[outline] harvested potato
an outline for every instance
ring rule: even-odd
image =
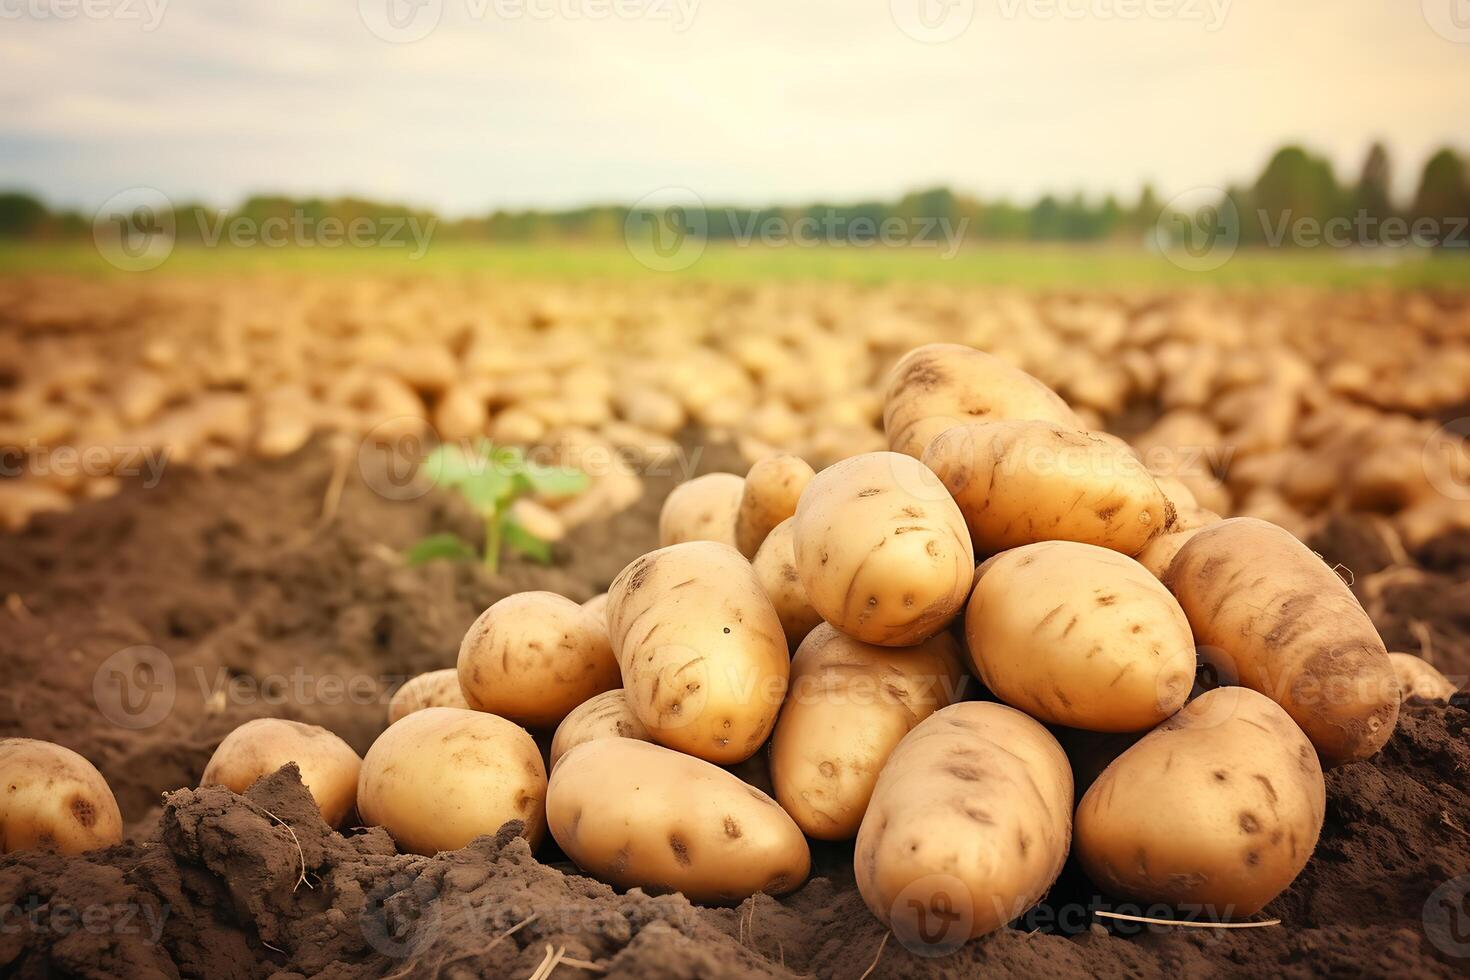
[[[608,597],[607,593],[602,593],[586,601],[581,604],[583,609],[590,614],[596,617],[605,624],[606,622],[606,612]]]
[[[1156,578],[1162,580],[1178,552],[1201,528],[1197,527],[1185,530],[1175,531],[1152,538],[1136,556],[1136,561],[1144,567]]]
[[[711,473],[685,482],[675,487],[665,500],[659,517],[659,543],[661,547],[693,541],[715,541],[736,547],[736,519],[744,489],[744,478],[728,473]]]
[[[546,772],[539,749],[527,731],[505,719],[485,712],[446,707],[430,707],[407,716],[380,735],[363,759],[357,794],[359,812],[366,824],[384,827],[404,851],[428,855],[463,847],[476,837],[495,834],[507,821],[523,821],[522,833],[534,849],[545,833]]]
[[[811,466],[798,456],[782,455],[759,460],[752,466],[745,479],[736,519],[736,548],[749,559],[753,559],[762,542],[776,525],[794,515],[801,493],[814,476]]]
[[[1203,528],[1179,550],[1164,579],[1188,617],[1203,659],[1214,665],[1222,677],[1259,692],[1282,705],[1316,747],[1325,765],[1332,766],[1372,756],[1390,738],[1396,722],[1400,697],[1397,680],[1379,634],[1349,589],[1327,565],[1289,533],[1260,519],[1234,518]]]
[[[1130,555],[1137,554],[1154,535],[1167,532],[1176,520],[1174,509],[1152,476],[1132,454],[1090,433],[1066,430],[1047,422],[1012,421],[952,427],[933,441],[922,458],[950,491],[963,514],[977,553],[992,553],[1045,540],[1066,540],[1101,546]]]
[[[224,785],[237,794],[244,794],[258,779],[270,775],[289,763],[297,764],[302,784],[311,794],[327,825],[339,827],[355,805],[361,759],[347,743],[325,728],[283,719],[263,718],[246,722],[235,729],[221,741],[204,769],[200,785]]]
[[[794,890],[805,880],[810,868],[809,850],[801,831],[773,799],[713,764],[650,743],[624,738],[604,738],[581,744],[563,756],[553,772],[547,798],[547,814],[553,838],[583,871],[619,888],[639,887],[652,892],[678,891],[694,902],[735,904],[758,892],[776,895]]]
[[[449,707],[468,708],[459,681],[458,670],[453,667],[421,674],[407,681],[394,695],[389,704],[388,720],[390,725],[416,711],[431,707]]]
[[[795,653],[787,699],[771,740],[771,771],[778,801],[808,836],[837,841],[855,836],[883,765],[896,745],[913,727],[941,707],[960,699],[965,677],[958,643],[947,630],[917,646],[906,648],[881,647],[855,640],[825,623],[815,628]]]
[[[1313,745],[1283,709],[1266,697],[1244,688],[1228,687],[1206,692],[1124,752],[1100,775],[1082,799],[1076,815],[1076,854],[1087,873],[1101,889],[1119,898],[1205,908],[1213,918],[1239,918],[1253,915],[1289,885],[1311,857],[1324,819],[1326,784]]]
[[[828,622],[854,638],[883,646],[912,646],[943,630],[961,608],[969,591],[975,558],[959,507],[933,473],[914,458],[890,451],[851,457],[824,470],[809,485],[798,506],[793,532],[796,567],[812,607]]]
[[[122,822],[119,808],[110,787],[94,766],[80,754],[54,743],[23,738],[0,738],[0,784],[9,789],[0,799],[0,854],[33,849],[70,855],[118,844],[122,839]]]
[[[1109,549],[1067,541],[1051,541],[1017,548],[993,557],[980,567],[964,621],[970,663],[986,687],[1003,701],[1044,722],[1100,732],[1129,732],[1151,728],[1183,707],[1195,679],[1195,647],[1188,620],[1170,592],[1138,562]]]
[[[554,770],[560,758],[577,745],[596,739],[618,737],[651,741],[651,735],[628,703],[625,691],[619,688],[595,696],[573,710],[556,729],[550,748],[550,767]]]
[[[789,646],[799,645],[814,628],[823,622],[821,616],[813,609],[802,584],[794,561],[794,517],[783,521],[775,527],[762,543],[753,560],[752,565],[762,589],[771,601],[779,618]]]
[[[1028,911],[1055,881],[1068,854],[1074,786],[1067,758],[1056,741],[1039,723],[1006,705],[968,701],[940,709],[915,727],[895,748],[880,775],[857,838],[854,862],[857,885],[867,906],[908,948],[940,953],[1000,927]]]
[[[769,736],[786,691],[791,656],[776,613],[748,562],[729,545],[699,541],[670,546],[640,557],[620,572],[609,589],[608,622],[628,701],[656,742],[720,764],[735,763],[751,756]]]
[[[460,650],[457,667],[460,685],[469,708],[490,712],[529,727],[553,727],[572,710],[598,693],[619,687],[620,679],[605,624],[571,600],[551,592],[522,592],[504,598],[482,613],[466,634]]]
[[[933,439],[948,428],[969,423],[1015,419],[1048,421],[1069,429],[1085,429],[1080,419],[1055,392],[1033,377],[990,354],[956,344],[929,344],[912,350],[896,363],[890,374],[885,393],[883,422],[891,450],[920,459]]]
[[[1426,661],[1415,655],[1394,652],[1388,655],[1394,669],[1403,699],[1417,697],[1429,700],[1448,701],[1460,690],[1455,683]]]

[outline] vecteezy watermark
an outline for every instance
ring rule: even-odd
[[[1423,922],[1426,936],[1437,949],[1449,956],[1459,958],[1470,958],[1470,874],[1464,874],[1445,882],[1433,891],[1423,907]]]
[[[685,187],[663,188],[638,200],[629,210],[624,223],[625,244],[636,260],[654,271],[679,271],[696,263],[712,240],[740,248],[756,245],[766,248],[904,248],[937,250],[941,259],[953,259],[964,242],[971,219],[938,215],[875,217],[840,208],[816,208],[797,213],[767,212],[734,208],[710,209],[699,195]]]
[[[926,44],[941,44],[957,39],[969,29],[976,15],[976,0],[889,0],[890,13],[894,23],[900,31],[912,39]]]
[[[1201,24],[1208,33],[1220,30],[1227,20],[1233,0],[995,0],[1002,18],[1012,20],[1023,17],[1035,20],[1056,20],[1077,21],[1086,20],[1131,22],[1144,20],[1171,21]]]
[[[1426,442],[1421,453],[1423,471],[1431,486],[1446,497],[1457,500],[1470,501],[1470,415],[1450,421],[1439,427]]]
[[[97,936],[145,936],[151,945],[159,942],[171,908],[167,904],[160,906],[130,902],[77,905],[55,896],[44,900],[33,893],[22,903],[0,904],[0,935],[45,934],[63,938],[79,933]]]
[[[696,16],[700,0],[452,0],[462,8],[464,17],[474,23],[528,21],[583,21],[598,22],[610,20],[645,21],[669,24],[676,33],[687,32]],[[360,18],[369,31],[382,40],[399,45],[424,40],[438,28],[445,15],[446,0],[357,0]]]
[[[1421,217],[1410,219],[1396,216],[1382,217],[1364,211],[1324,219],[1308,216],[1297,216],[1289,209],[1276,213],[1258,208],[1255,213],[1267,245],[1274,248],[1286,246],[1310,248],[1322,247],[1339,248],[1470,248],[1470,216],[1445,218]]]
[[[113,724],[126,729],[139,730],[152,727],[162,722],[172,711],[177,693],[176,675],[172,661],[163,651],[151,646],[141,645],[119,650],[103,661],[94,675],[93,686],[94,702],[103,716]]]
[[[173,204],[162,192],[154,188],[138,187],[122,191],[106,200],[95,214],[93,224],[93,240],[99,254],[114,267],[124,271],[145,271],[159,267],[171,255],[175,244],[175,216]]]
[[[1470,44],[1470,0],[1421,0],[1422,12],[1426,21],[1434,32],[1449,41],[1462,44]]]
[[[139,23],[143,32],[152,32],[160,26],[167,11],[169,0],[0,0],[0,20],[72,21],[77,19],[98,20],[110,20]]]
[[[1235,203],[1223,189],[1216,187],[1199,187],[1175,196],[1165,205],[1156,222],[1153,237],[1153,245],[1175,265],[1188,271],[1205,272],[1220,268],[1234,256],[1240,241],[1240,218]]]
[[[143,486],[148,489],[157,487],[169,460],[169,448],[145,445],[113,445],[95,444],[81,447],[69,445],[47,446],[31,439],[25,446],[0,446],[0,478],[11,478],[25,475],[69,479],[115,476],[128,478],[141,477]]]

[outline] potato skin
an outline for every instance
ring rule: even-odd
[[[547,813],[551,831],[558,844],[584,871],[616,887],[681,892],[693,902],[733,905],[758,892],[779,895],[796,889],[811,870],[808,846],[798,827],[773,799],[713,764],[648,742],[610,737],[585,743],[570,750],[554,769],[547,798]]]
[[[829,623],[858,640],[884,646],[914,646],[945,628],[958,612],[968,594],[974,567],[974,552],[959,508],[933,473],[911,457],[888,451],[851,457],[824,470],[809,484],[798,505],[793,532],[795,560],[801,582],[814,609]]]
[[[680,543],[705,540],[736,546],[736,521],[744,489],[744,478],[728,473],[710,473],[679,484],[669,493],[661,509],[659,521],[659,544],[661,548]]]
[[[753,559],[763,541],[775,526],[794,515],[802,492],[815,474],[807,461],[793,455],[780,455],[759,460],[751,467],[744,481],[735,527],[737,549],[748,559]]]
[[[401,686],[390,701],[388,719],[390,725],[400,720],[407,715],[427,707],[451,707],[468,708],[459,682],[458,669],[446,668],[417,675]]]
[[[621,571],[609,588],[608,623],[628,702],[655,742],[719,764],[732,764],[750,757],[767,739],[785,695],[791,659],[778,616],[747,561],[732,546],[702,541],[669,546],[638,558]]]
[[[652,738],[629,704],[624,690],[619,688],[595,696],[573,710],[556,729],[549,752],[549,766],[554,770],[560,758],[577,745],[600,738],[619,737],[648,741]]]
[[[812,607],[796,568],[794,546],[794,516],[776,525],[763,541],[751,564],[763,590],[774,606],[789,646],[799,645],[813,629],[824,621]]]
[[[1402,698],[1418,697],[1430,700],[1449,701],[1459,689],[1455,684],[1431,664],[1416,655],[1395,652],[1388,655],[1393,666],[1400,688]]]
[[[950,491],[963,514],[977,554],[988,554],[1046,540],[1066,540],[1102,546],[1129,555],[1137,554],[1154,535],[1168,532],[1175,520],[1175,510],[1154,479],[1134,456],[1107,440],[1085,432],[1064,429],[1048,422],[1014,421],[952,427],[934,439],[922,458]]]
[[[855,837],[882,767],[897,744],[919,722],[963,694],[964,673],[958,643],[947,630],[917,646],[905,648],[882,647],[858,641],[823,623],[809,634],[793,658],[790,689],[771,741],[771,771],[777,800],[808,836],[831,841]]]
[[[201,785],[224,785],[237,794],[244,794],[254,782],[293,761],[298,767],[302,784],[311,792],[326,824],[339,827],[355,806],[361,759],[347,743],[326,728],[283,719],[263,718],[243,723],[224,738],[214,752],[201,777]]]
[[[1397,680],[1380,636],[1349,588],[1320,559],[1288,532],[1266,521],[1236,517],[1202,529],[1182,547],[1167,571],[1164,583],[1174,593],[1191,624],[1202,658],[1215,665],[1223,677],[1264,694],[1281,705],[1317,748],[1325,766],[1333,766],[1370,757],[1389,739],[1396,724],[1400,698]]]
[[[524,821],[523,834],[534,848],[545,834],[546,773],[539,750],[527,731],[507,720],[486,712],[433,706],[411,714],[382,733],[364,757],[358,787],[358,809],[366,824],[384,827],[404,851],[428,855],[463,847],[476,837],[497,832],[508,820]]]
[[[114,795],[102,775],[82,755],[55,743],[23,738],[0,738],[0,783],[10,790],[0,797],[0,854],[31,849],[73,855],[119,843],[122,839],[122,819]]]
[[[912,350],[894,365],[886,385],[883,416],[884,426],[891,450],[920,459],[932,440],[949,427],[971,423],[1015,419],[1049,421],[1069,429],[1084,429],[1083,423],[1066,403],[1045,384],[997,357],[972,348],[954,344],[928,344]]]
[[[1089,788],[1077,810],[1075,851],[1086,873],[1108,894],[1137,901],[1202,906],[1216,918],[1240,918],[1256,913],[1290,884],[1311,857],[1325,816],[1325,783],[1314,747],[1283,709],[1266,697],[1246,688],[1226,687],[1203,694],[1115,759]]]
[[[1066,858],[1070,842],[1073,785],[1071,771],[1060,745],[1038,722],[1007,706],[985,702],[964,702],[940,709],[913,729],[893,751],[878,780],[856,841],[854,873],[866,906],[909,948],[941,953],[1001,927],[1033,906],[1054,882]],[[944,925],[939,936],[931,932],[936,924]]]
[[[1189,623],[1174,596],[1138,562],[1109,549],[1066,541],[1051,541],[1006,551],[982,564],[966,611],[965,632],[970,664],[985,685],[1001,700],[1044,722],[1099,732],[1126,732],[1150,729],[1183,707],[1195,679],[1196,650]]]
[[[571,710],[594,695],[620,686],[620,676],[604,623],[571,600],[551,592],[523,592],[503,598],[481,614],[463,639],[456,668],[467,705],[472,709],[490,712],[527,727],[550,727],[559,723]]]

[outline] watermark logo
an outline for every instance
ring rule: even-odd
[[[625,218],[624,237],[627,248],[639,263],[654,271],[667,272],[678,271],[692,266],[704,253],[709,233],[708,211],[702,198],[692,190],[682,187],[668,187],[652,192],[635,202]]]
[[[1170,200],[1159,215],[1154,230],[1154,245],[1177,267],[1194,272],[1207,272],[1220,268],[1234,256],[1240,242],[1240,217],[1235,204],[1222,188],[1202,187],[1187,191]]]
[[[1463,44],[1470,43],[1470,0],[1421,0],[1423,16],[1431,28],[1442,37],[1452,42]]]
[[[895,898],[890,909],[889,921],[895,938],[910,952],[922,957],[935,958],[952,954],[969,940],[974,926],[974,911],[969,887],[956,876],[943,873],[934,873],[917,878],[904,887]]]
[[[1421,453],[1421,462],[1425,476],[1433,487],[1447,498],[1470,502],[1470,417],[1460,417],[1439,427],[1426,442]]]
[[[443,15],[444,0],[358,0],[359,17],[370,32],[383,41],[396,44],[405,44],[419,41],[427,37],[438,27]]]
[[[171,659],[162,651],[152,646],[134,646],[116,652],[103,661],[94,675],[93,690],[94,701],[102,715],[113,724],[123,728],[137,730],[151,727],[163,721],[172,711],[177,691],[175,671]]]
[[[439,892],[420,877],[405,873],[398,873],[366,895],[359,917],[359,924],[364,938],[373,949],[385,956],[396,959],[410,958],[431,945],[439,933],[440,925]]]
[[[1233,0],[998,0],[1001,15],[1004,19],[1013,20],[1021,16],[1040,21],[1060,20],[1073,21],[1089,20],[1130,22],[1143,20],[1170,21],[1202,24],[1207,32],[1215,32],[1224,27]]]
[[[108,199],[96,212],[93,223],[93,241],[100,255],[110,264],[123,271],[134,272],[151,270],[161,265],[173,251],[176,233],[173,203],[159,190],[147,187],[136,187],[119,192]]]
[[[927,44],[942,44],[956,39],[967,31],[976,16],[976,0],[889,0],[891,18],[900,31],[912,39]]]
[[[1459,958],[1470,958],[1470,873],[1450,880],[1439,886],[1429,897],[1423,909],[1423,921],[1426,936],[1435,947],[1446,955]]]
[[[110,20],[139,23],[143,32],[153,32],[161,25],[167,10],[169,0],[0,0],[0,20],[72,21],[77,19],[96,20]]]

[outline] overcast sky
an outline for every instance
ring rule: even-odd
[[[0,185],[36,190],[50,201],[90,208],[125,187],[153,186],[172,196],[228,205],[256,191],[371,195],[468,214],[496,207],[631,201],[665,186],[685,186],[712,202],[848,200],[942,183],[989,196],[1077,190],[1132,194],[1148,179],[1166,194],[1251,177],[1279,142],[1300,139],[1354,174],[1369,141],[1384,138],[1394,151],[1400,187],[1408,187],[1430,150],[1449,141],[1470,149],[1470,0],[248,0],[0,0]]]

